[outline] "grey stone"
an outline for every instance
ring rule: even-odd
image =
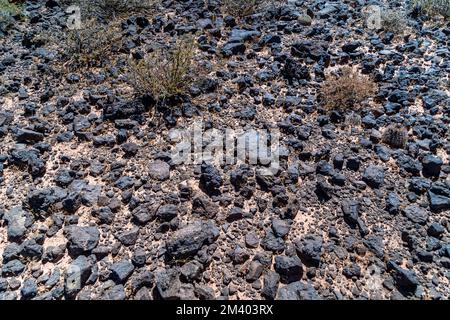
[[[160,181],[164,181],[170,178],[170,165],[163,161],[157,160],[149,165],[149,174],[151,178]]]
[[[134,271],[134,267],[132,263],[130,261],[126,260],[122,260],[118,262],[116,262],[112,265],[110,269],[111,271],[111,278],[117,283],[124,283],[133,272]]]
[[[275,256],[275,265],[274,267],[276,272],[280,275],[281,281],[285,283],[289,283],[297,281],[301,278],[303,272],[301,260],[296,256],[289,257],[287,256]]]
[[[2,275],[5,276],[9,276],[18,275],[22,273],[25,269],[26,267],[23,263],[18,260],[12,260],[2,265]]]
[[[312,23],[312,19],[309,15],[303,14],[299,16],[297,20],[301,25],[306,26],[310,26]]]
[[[89,252],[96,247],[99,241],[100,235],[99,230],[95,227],[88,227],[76,226],[72,225],[65,228],[64,232],[66,237],[68,241],[68,248],[71,254],[78,255]]]
[[[4,219],[7,224],[7,234],[9,239],[18,239],[23,237],[34,222],[34,218],[32,214],[26,211],[21,207],[14,207],[4,215]]]
[[[21,290],[21,295],[23,299],[30,299],[36,296],[38,290],[37,285],[35,280],[31,278],[27,278],[29,279],[24,280]]]
[[[64,275],[64,290],[65,294],[68,299],[74,299],[79,291],[81,290],[90,276],[92,272],[92,265],[90,261],[84,256],[78,256],[67,268]]]
[[[300,281],[296,281],[291,283],[286,286],[279,289],[277,299],[282,300],[321,300],[320,296],[311,284],[307,284]]]
[[[201,249],[203,245],[208,245],[213,243],[219,235],[219,231],[212,221],[208,222],[196,221],[177,231],[174,234],[166,243],[167,256],[172,259],[181,259],[191,257],[197,253]]]
[[[264,275],[263,288],[261,294],[268,299],[272,300],[275,299],[277,294],[280,278],[279,274],[273,271],[269,271]]]
[[[177,217],[178,213],[178,209],[176,205],[170,204],[166,205],[164,205],[158,208],[156,215],[160,220],[165,221],[169,221]]]
[[[415,223],[421,224],[422,225],[426,224],[426,223],[428,219],[428,214],[426,210],[416,205],[411,205],[403,209],[404,213],[408,219]]]
[[[366,169],[364,173],[362,178],[364,182],[368,185],[373,188],[377,188],[381,187],[384,182],[384,172],[383,168],[377,166],[371,165],[369,165]]]

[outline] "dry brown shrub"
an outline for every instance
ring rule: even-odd
[[[377,85],[367,76],[361,74],[350,67],[343,67],[340,71],[340,76],[334,76],[324,82],[319,92],[319,99],[322,105],[327,109],[331,110],[342,109],[346,109],[350,108],[354,110],[359,108],[359,104],[363,102],[374,95],[377,89]]]
[[[393,9],[386,9],[381,11],[381,19],[383,30],[395,34],[403,34],[405,30],[406,30],[408,26],[408,22],[405,13],[399,10]]]
[[[104,24],[99,23],[94,19],[90,19],[82,24],[81,29],[67,30],[67,34],[62,39],[63,43],[60,47],[63,52],[64,65],[71,69],[89,67],[99,67],[104,66],[106,62],[110,61],[111,55],[119,50],[122,45],[122,36],[118,23]]]
[[[242,18],[256,13],[261,6],[266,4],[271,1],[265,0],[222,0],[222,11],[226,14],[236,17]]]

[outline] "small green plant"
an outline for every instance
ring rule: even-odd
[[[178,94],[184,93],[192,79],[189,75],[191,69],[195,51],[194,39],[189,38],[177,41],[175,47],[171,50],[158,49],[144,57],[143,59],[137,61],[130,61],[129,66],[129,80],[136,93],[140,95],[150,94],[154,99],[159,100]]]
[[[13,3],[8,0],[0,0],[0,33],[3,32],[7,32],[7,31],[14,23],[14,17],[22,15],[21,14],[23,9],[21,4],[17,4]]]
[[[382,138],[383,142],[394,148],[402,148],[406,145],[408,138],[408,132],[402,125],[398,124],[390,124],[385,130]]]
[[[412,0],[412,2],[414,6],[419,8],[430,17],[442,16],[445,18],[449,18],[450,16],[450,1],[448,0]]]
[[[0,13],[5,14],[16,15],[22,12],[22,8],[21,4],[19,4],[13,3],[8,0],[0,0]]]
[[[381,11],[381,19],[382,27],[384,31],[393,33],[394,34],[402,34],[406,29],[408,24],[405,13],[399,10],[393,9],[385,9]]]
[[[67,30],[61,48],[63,51],[63,59],[66,60],[65,66],[76,68],[91,67],[98,67],[102,66],[109,60],[112,53],[121,48],[121,39],[122,41],[120,29],[115,23],[107,24],[102,24],[97,22],[93,19],[83,22],[81,29]]]
[[[319,100],[324,107],[330,110],[355,109],[359,108],[359,104],[363,102],[375,94],[377,86],[368,76],[363,75],[349,67],[343,67],[340,71],[340,75],[329,78],[323,84],[319,91]]]

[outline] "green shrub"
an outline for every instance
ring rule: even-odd
[[[3,14],[17,15],[21,13],[23,8],[22,9],[22,5],[20,4],[13,3],[8,0],[0,0],[0,13]]]
[[[22,11],[22,5],[18,4],[12,3],[8,0],[0,0],[0,33],[5,32],[13,26],[14,22],[14,17],[17,16],[21,15]]]
[[[145,58],[137,61],[130,61],[129,66],[129,80],[135,91],[138,95],[151,94],[157,101],[171,96],[185,92],[192,79],[189,75],[191,69],[195,51],[194,39],[188,38],[177,41],[175,47],[171,50],[158,49],[144,57]]]

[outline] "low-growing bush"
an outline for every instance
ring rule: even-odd
[[[385,9],[381,11],[381,19],[382,27],[384,31],[393,33],[394,34],[402,34],[407,28],[408,24],[405,13],[399,10],[393,9]]]
[[[16,15],[21,13],[22,9],[22,5],[20,4],[14,3],[9,0],[0,0],[0,12],[1,14],[5,14]]]
[[[21,15],[22,11],[22,5],[10,2],[9,0],[0,0],[0,34],[3,33],[7,32],[10,27],[12,27],[15,21],[14,17]]]
[[[450,17],[450,1],[448,0],[412,0],[412,2],[414,6],[419,8],[430,17],[441,16],[448,18]]]
[[[350,67],[344,67],[339,71],[340,75],[331,77],[325,81],[319,91],[319,100],[324,107],[331,110],[337,110],[350,108],[354,110],[359,108],[359,104],[363,102],[374,95],[377,89],[377,85],[371,80],[369,76],[363,75],[356,71]]]
[[[104,65],[110,58],[112,54],[120,49],[122,41],[122,36],[119,26],[115,24],[103,24],[99,23],[94,19],[85,21],[82,25],[80,29],[67,30],[63,35],[62,44],[60,47],[62,51],[62,55],[66,66],[75,68],[92,67],[99,67]]]
[[[265,2],[265,0],[222,0],[222,8],[225,13],[235,17],[245,17],[249,15],[254,14],[257,10],[259,6]]]
[[[151,95],[154,99],[159,100],[185,92],[192,79],[189,74],[191,69],[195,51],[195,46],[192,38],[188,38],[177,41],[175,47],[171,50],[158,49],[137,61],[130,61],[129,66],[129,79],[130,83],[138,95]]]

